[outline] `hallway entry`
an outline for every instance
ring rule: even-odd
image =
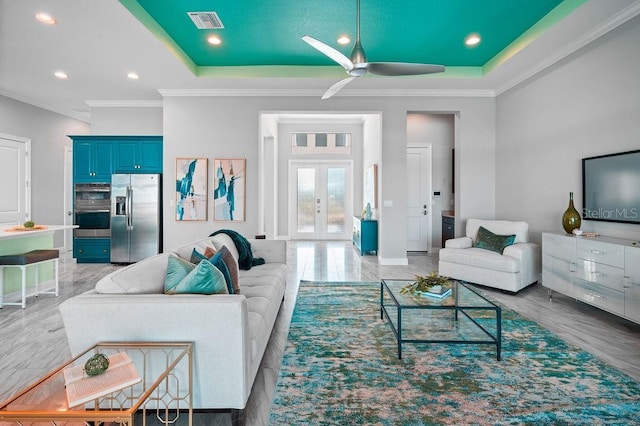
[[[351,238],[351,214],[353,210],[352,189],[352,170],[353,166],[351,161],[290,161],[289,213],[291,228],[291,235],[292,239],[323,240],[338,240]]]

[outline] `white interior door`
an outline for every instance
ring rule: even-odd
[[[431,234],[432,212],[431,189],[432,185],[431,180],[431,170],[432,156],[431,146],[423,146],[419,147],[407,147],[407,251],[431,251]]]
[[[352,162],[292,162],[290,169],[290,210],[291,238],[296,239],[349,239],[351,235],[352,187]]]
[[[0,198],[0,227],[11,225],[21,224],[30,218],[30,189],[29,185],[30,173],[29,160],[28,153],[30,149],[30,141],[26,139],[0,134],[0,182],[3,182],[2,196]]]
[[[65,147],[64,168],[64,200],[63,223],[65,225],[73,225],[73,152],[71,146]],[[73,229],[64,229],[64,251],[70,251],[73,249]]]

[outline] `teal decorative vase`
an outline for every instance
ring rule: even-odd
[[[562,217],[562,224],[565,231],[570,235],[574,229],[579,229],[581,225],[581,217],[578,211],[575,209],[573,201],[573,192],[570,192],[569,206],[564,213]]]
[[[372,212],[370,203],[368,202],[366,206],[365,213],[365,219],[367,220],[371,220],[372,216]]]

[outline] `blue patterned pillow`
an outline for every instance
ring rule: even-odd
[[[517,235],[498,235],[493,233],[480,225],[474,246],[480,248],[490,250],[502,254],[505,248],[513,244]]]
[[[165,287],[165,294],[203,294],[207,295],[214,294],[228,294],[226,282],[222,272],[207,260],[203,260],[192,270],[176,285],[170,288]]]

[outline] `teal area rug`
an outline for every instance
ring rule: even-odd
[[[301,282],[270,417],[270,425],[436,425],[440,424],[543,425],[590,424],[627,425],[640,423],[640,384],[586,352],[568,344],[546,329],[503,307],[503,342],[502,361],[496,361],[495,347],[481,345],[403,344],[403,359],[398,360],[396,341],[388,323],[380,319],[379,302],[379,283],[319,283]]]

